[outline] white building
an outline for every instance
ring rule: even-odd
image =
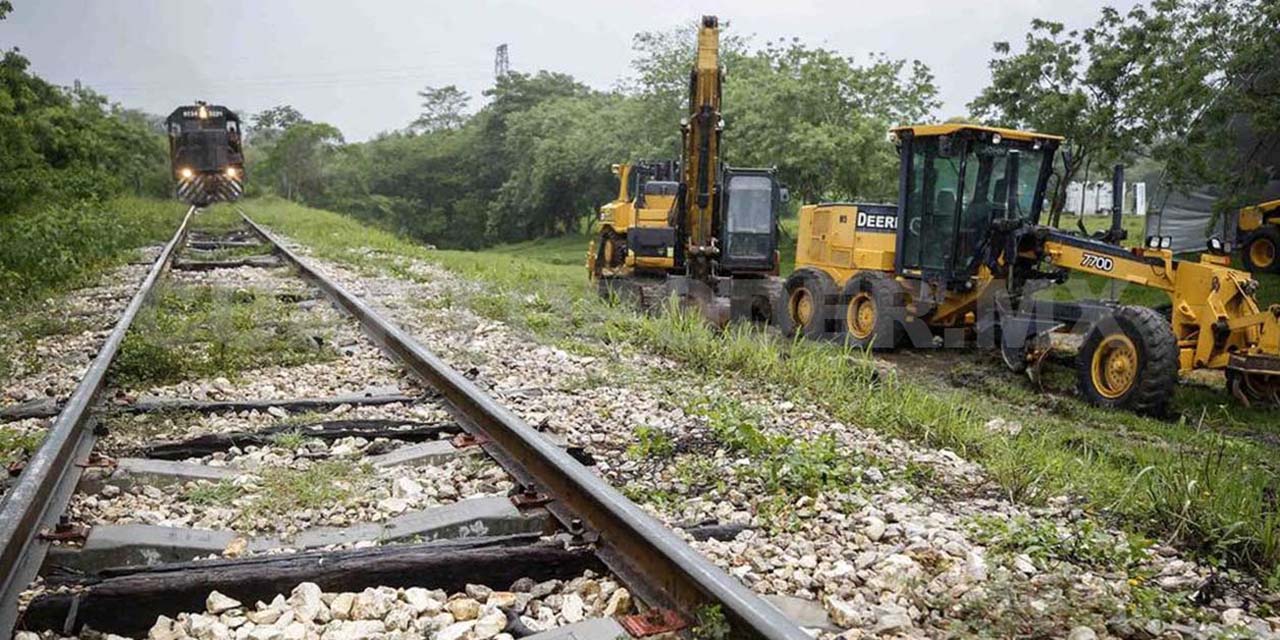
[[[1113,185],[1109,181],[1071,182],[1068,187],[1064,211],[1074,213],[1082,211],[1087,215],[1111,214]],[[1128,215],[1146,215],[1147,211],[1146,183],[1125,183],[1122,213]]]

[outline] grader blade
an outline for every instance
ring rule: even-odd
[[[1227,368],[1228,391],[1248,407],[1257,404],[1280,406],[1280,357],[1265,355],[1231,355]]]

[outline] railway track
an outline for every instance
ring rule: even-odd
[[[616,491],[589,468],[590,457],[555,441],[512,413],[406,333],[246,217],[242,230],[192,233],[193,208],[164,249],[87,373],[0,506],[0,631],[71,637],[84,629],[137,637],[353,638],[374,636],[592,638],[640,637],[726,622],[730,638],[808,638],[806,633]],[[287,370],[273,385],[215,382],[213,390],[172,384],[163,398],[107,390],[107,373],[144,304],[174,280],[195,287],[221,287],[236,299],[264,296],[330,326],[316,347],[339,352],[340,359]],[[290,378],[331,371],[339,382],[361,379],[344,367],[370,367],[385,384],[377,388],[331,385],[326,395],[291,395]],[[282,511],[265,508],[273,491],[301,491],[311,501]]]

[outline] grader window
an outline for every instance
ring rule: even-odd
[[[939,139],[928,138],[915,141],[912,153],[912,171],[909,179],[907,204],[903,221],[906,233],[903,239],[903,268],[944,271],[950,268],[953,246],[953,231],[959,200],[961,156],[953,153],[943,154],[939,147]]]

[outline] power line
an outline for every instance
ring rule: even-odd
[[[419,80],[425,75],[451,69],[468,70],[474,69],[473,65],[442,64],[426,66],[400,67],[365,70],[346,70],[335,72],[232,78],[213,78],[206,80],[190,76],[177,77],[161,81],[132,83],[124,82],[89,83],[99,91],[120,92],[137,92],[179,87],[257,88],[262,87],[310,87],[336,85],[347,86],[363,86],[394,83],[410,80]]]

